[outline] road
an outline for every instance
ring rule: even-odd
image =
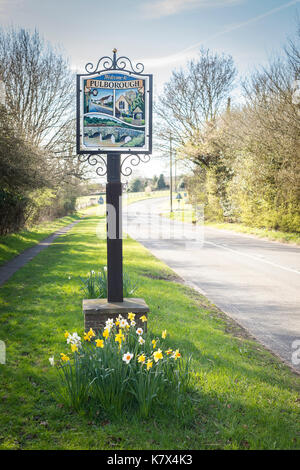
[[[124,214],[124,232],[139,241],[157,257],[163,261],[188,283],[197,289],[222,310],[244,327],[263,344],[300,372],[300,247],[262,240],[251,236],[205,226],[195,228],[190,224],[184,224],[180,222],[172,222],[168,219],[158,215],[162,203],[165,199],[158,198],[139,202],[129,205]]]

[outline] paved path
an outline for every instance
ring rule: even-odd
[[[33,247],[26,250],[2,266],[0,268],[0,286],[4,284],[14,273],[26,264],[38,254],[38,253],[46,248],[58,237],[65,234],[67,232],[76,224],[83,219],[79,219],[64,227],[63,227],[49,236]]]
[[[170,221],[157,215],[163,199],[153,199],[134,203],[127,208],[128,226],[124,228],[132,237],[138,240],[156,256],[167,264],[180,276],[192,286],[199,290],[215,304],[244,327],[266,346],[300,372],[300,247],[258,239],[251,236],[208,227],[194,228],[191,224],[173,223],[170,227]],[[184,237],[194,239],[197,235],[198,241],[184,241]],[[299,360],[299,364],[295,364],[295,355]],[[200,241],[203,234],[204,240]],[[293,343],[298,340],[299,344]]]

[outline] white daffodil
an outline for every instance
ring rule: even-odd
[[[136,331],[136,332],[138,335],[142,335],[143,333],[143,329],[142,328],[138,328]]]
[[[106,322],[106,327],[112,328],[114,324],[114,322],[113,318],[109,318]]]
[[[124,319],[123,318],[123,317],[120,313],[116,320],[119,322]]]
[[[49,356],[49,361],[51,366],[54,366],[54,356],[50,357]]]
[[[126,319],[123,318],[121,319],[119,324],[120,328],[126,328],[124,327],[128,326],[128,323]]]
[[[145,343],[145,341],[142,337],[141,335],[138,340],[139,344],[141,344],[141,345]]]
[[[125,361],[128,365],[131,360],[133,356],[133,354],[128,352],[124,354],[122,360],[123,358],[124,363]]]
[[[137,325],[135,324],[137,323],[133,320],[132,319],[130,325],[133,326]]]
[[[81,346],[81,337],[76,333],[78,332],[74,332],[73,334],[68,336],[67,341],[68,344],[70,344],[70,343],[77,346]]]

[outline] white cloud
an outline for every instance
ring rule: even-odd
[[[236,24],[225,27],[224,29],[216,33],[211,36],[200,41],[192,45],[181,51],[175,53],[168,56],[149,59],[140,60],[149,68],[153,67],[154,68],[161,67],[176,63],[185,62],[195,56],[195,54],[201,45],[203,45],[207,42],[218,37],[236,30],[248,25],[256,22],[262,19],[296,4],[300,2],[300,0],[292,0],[287,3],[283,4],[257,16]]]
[[[156,0],[152,1],[150,0],[146,0],[141,7],[144,16],[150,19],[173,15],[181,12],[186,10],[190,10],[198,8],[212,7],[216,7],[229,6],[243,2],[245,0]]]

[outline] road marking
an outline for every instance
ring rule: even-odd
[[[300,274],[299,270],[294,269],[283,266],[273,262],[269,261],[258,256],[251,255],[231,248],[226,247],[228,246],[221,245],[211,242],[204,240],[204,245],[205,243],[213,245],[219,248],[223,248],[225,250],[230,251],[237,254],[265,263],[284,270],[295,273],[299,275]]]

